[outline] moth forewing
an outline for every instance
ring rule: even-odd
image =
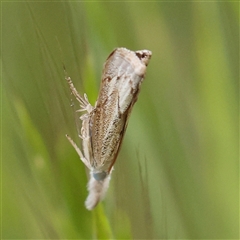
[[[88,185],[89,194],[85,204],[87,209],[92,210],[104,196],[109,184],[112,168],[117,158],[127,125],[131,110],[137,99],[142,81],[146,72],[146,68],[151,57],[151,52],[147,50],[143,50],[134,52],[123,48],[116,48],[109,56],[104,65],[101,84],[98,98],[94,108],[88,101],[86,93],[83,98],[79,95],[70,78],[66,78],[72,92],[80,104],[81,109],[78,111],[88,111],[80,119],[82,122],[81,134],[83,154],[70,137],[67,137],[75,149],[84,163],[90,170],[90,179]]]
[[[95,111],[92,117],[93,128],[92,129],[92,142],[94,157],[97,162],[101,163],[110,163],[117,157],[113,154],[117,153],[120,146],[121,139],[124,135],[124,130],[126,127],[125,121],[127,120],[128,109],[133,106],[137,98],[140,86],[146,71],[146,66],[151,56],[151,52],[146,50],[135,52],[122,48],[118,48],[111,53],[106,62],[103,69],[102,80]]]

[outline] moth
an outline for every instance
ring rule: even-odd
[[[92,210],[103,198],[108,188],[112,170],[120,149],[121,145],[128,123],[129,116],[134,105],[137,100],[141,84],[145,76],[147,66],[152,54],[150,50],[131,51],[125,48],[116,48],[108,57],[103,67],[101,83],[99,94],[96,102],[93,107],[89,102],[86,93],[82,97],[75,88],[70,77],[65,77],[69,85],[71,91],[80,105],[80,112],[86,112],[80,117],[81,123],[81,133],[79,136],[82,140],[82,151],[76,144],[67,134],[66,136],[78,154],[81,160],[90,171],[90,179],[88,183],[88,188],[89,194],[84,204],[88,210]]]

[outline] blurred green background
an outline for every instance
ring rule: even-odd
[[[66,2],[5,2],[1,4],[2,16],[2,136],[1,140],[2,152],[2,206],[2,239],[185,239],[239,239],[239,176],[238,147],[239,41],[239,2],[233,2]],[[68,73],[80,93],[87,93],[93,105],[97,97],[103,64],[110,52],[117,47],[125,47],[132,50],[150,49],[153,53],[138,101],[133,110],[120,154],[116,163],[108,193],[104,201],[92,212],[86,211],[84,204],[87,194],[86,186],[87,180],[86,170],[76,153],[65,137],[66,132],[80,144],[77,136],[75,108],[70,106],[72,97],[65,79],[62,65],[63,61]]]

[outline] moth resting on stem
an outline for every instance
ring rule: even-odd
[[[90,104],[86,94],[82,97],[76,90],[70,77],[65,77],[73,94],[80,105],[80,109],[77,111],[85,112],[80,118],[82,124],[80,137],[82,140],[82,152],[73,140],[67,134],[66,136],[78,154],[81,160],[90,171],[90,179],[88,185],[89,194],[84,204],[88,210],[92,210],[103,198],[108,188],[111,174],[113,167],[118,155],[125,131],[127,127],[129,117],[133,106],[137,100],[141,84],[145,76],[147,66],[152,54],[150,50],[131,51],[125,48],[117,48],[110,54],[105,63],[102,74],[102,79],[98,98],[94,107]]]

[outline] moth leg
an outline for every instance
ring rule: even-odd
[[[69,141],[74,148],[78,154],[83,163],[90,169],[91,169],[91,167],[88,160],[86,159],[77,145],[70,137],[70,136],[66,134],[66,136]]]
[[[69,85],[70,89],[72,93],[75,97],[76,99],[80,104],[81,109],[77,111],[87,111],[88,113],[92,112],[92,111],[94,108],[89,102],[86,94],[84,94],[84,97],[81,97],[81,96],[76,89],[71,79],[71,78],[66,75],[65,78]]]

